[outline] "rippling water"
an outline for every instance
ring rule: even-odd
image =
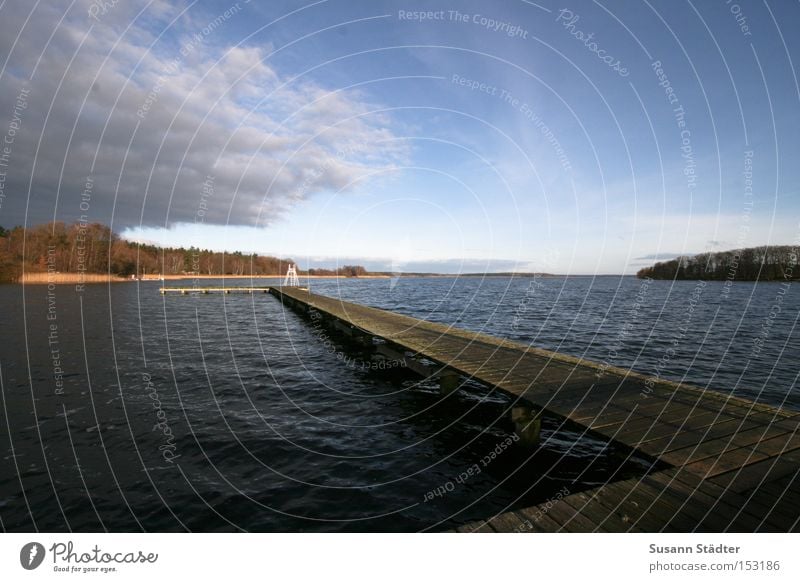
[[[269,295],[160,296],[157,282],[88,286],[81,296],[70,286],[57,286],[49,299],[46,286],[0,286],[3,338],[0,353],[3,415],[0,419],[0,524],[6,530],[223,531],[405,531],[445,529],[513,507],[544,501],[565,487],[571,492],[648,469],[645,461],[627,458],[602,442],[545,418],[542,447],[532,454],[515,447],[502,448],[510,434],[504,415],[508,402],[503,396],[473,385],[443,400],[433,384],[403,373],[348,366],[322,345],[308,324]],[[669,282],[607,277],[566,279],[452,278],[311,281],[312,291],[530,343],[537,346],[741,395],[777,406],[800,409],[797,381],[800,338],[796,326],[800,306],[796,289],[775,284],[736,283],[727,290],[722,283]],[[63,387],[54,383],[54,364],[63,369]]]

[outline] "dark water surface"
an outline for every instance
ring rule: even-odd
[[[327,350],[308,324],[269,295],[160,296],[157,282],[89,286],[79,295],[72,286],[56,286],[49,298],[47,286],[0,286],[2,410],[0,421],[0,524],[4,530],[147,531],[396,531],[437,530],[545,500],[566,489],[571,492],[647,470],[647,462],[626,457],[602,442],[546,418],[542,446],[533,454],[516,446],[503,448],[511,433],[504,416],[509,402],[504,396],[473,385],[443,400],[433,384],[398,371],[363,369],[360,355],[344,344]],[[607,277],[535,279],[490,278],[311,281],[312,291],[509,338],[553,350],[719,390],[782,407],[800,409],[797,385],[800,337],[796,325],[800,310],[797,288],[775,284],[666,282]],[[340,357],[345,353],[354,358],[349,366]]]

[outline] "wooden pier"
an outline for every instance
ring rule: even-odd
[[[269,293],[271,287],[234,287],[213,286],[209,287],[161,287],[159,292],[163,295],[170,293],[175,293],[183,295],[194,294],[200,294],[221,293],[225,294],[238,293],[252,294],[253,293]]]
[[[667,381],[648,382],[647,376],[536,348],[519,343],[314,294],[296,287],[269,288],[285,305],[320,318],[345,333],[374,345],[377,350],[406,359],[412,369],[438,377],[444,394],[458,388],[462,376],[511,395],[515,399],[509,413],[518,434],[531,444],[539,438],[540,410],[653,461],[658,468],[642,476],[567,495],[536,506],[505,512],[457,529],[463,532],[611,532],[642,531],[647,532],[800,531],[800,414],[712,391]]]

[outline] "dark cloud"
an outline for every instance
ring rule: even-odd
[[[236,46],[226,40],[225,26],[237,18],[247,18],[246,7],[224,19],[219,14],[185,14],[168,3],[155,2],[134,22],[144,3],[119,2],[91,18],[92,2],[79,2],[68,11],[66,1],[34,4],[17,0],[5,2],[0,15],[0,55],[8,59],[0,74],[0,133],[6,133],[20,90],[30,91],[9,158],[4,200],[0,212],[0,224],[37,223],[53,219],[75,220],[85,213],[90,221],[112,222],[116,229],[141,224],[156,226],[199,220],[220,224],[267,225],[293,204],[320,191],[346,189],[375,169],[389,169],[405,155],[384,117],[367,113],[371,108],[357,92],[329,92],[309,79],[289,79],[269,65],[269,47]],[[92,182],[89,211],[80,208],[88,177]]]

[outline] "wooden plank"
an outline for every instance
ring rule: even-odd
[[[753,497],[763,502],[770,507],[779,507],[786,510],[787,515],[800,516],[800,479],[794,479],[793,485],[782,485],[775,481],[765,483],[754,489],[748,490],[741,494],[745,497]]]
[[[625,433],[637,431],[644,429],[651,428],[660,423],[654,422],[654,418],[650,417],[643,417],[637,416],[632,410],[631,416],[627,421],[603,426],[597,426],[592,422],[586,426],[592,430],[601,434],[608,435],[624,435]],[[677,432],[674,428],[672,432]]]
[[[668,403],[668,405],[660,410],[656,408],[652,409],[646,408],[637,410],[641,414],[650,416],[661,422],[665,422],[687,428],[687,429],[706,425],[706,421],[715,422],[719,417],[719,412],[707,410],[680,403]]]
[[[601,414],[620,413],[628,413],[632,411],[639,410],[639,403],[631,398],[626,398],[624,393],[615,399],[613,392],[608,394],[605,400],[601,399],[594,403],[583,404],[579,409],[574,412],[575,418],[593,418]],[[558,399],[553,399],[554,404],[559,404],[562,402]]]
[[[720,454],[720,455],[686,463],[683,468],[689,471],[697,473],[701,478],[706,479],[738,469],[768,459],[766,455],[751,450],[746,448],[738,448],[736,449],[730,449]],[[665,457],[669,463],[669,454]]]
[[[628,531],[628,526],[617,519],[611,520],[608,519],[610,510],[601,504],[595,501],[585,492],[579,492],[563,498],[561,501],[570,506],[585,519],[594,524],[595,528],[591,531],[596,531],[612,533],[619,533]]]
[[[660,458],[674,465],[680,465],[706,458],[719,455],[727,451],[739,448],[748,448],[753,449],[757,444],[756,450],[768,456],[774,456],[784,444],[791,450],[800,447],[800,440],[793,442],[791,435],[770,426],[759,426],[754,428],[713,439],[705,439],[701,442],[690,446],[674,450],[665,454]],[[767,451],[774,451],[770,455]],[[757,449],[761,446],[764,450]]]
[[[800,449],[800,433],[794,432],[774,436],[770,438],[764,438],[751,444],[751,448],[756,452],[764,454],[768,457],[772,457],[780,455]]]
[[[629,531],[660,532],[665,530],[670,519],[676,509],[668,500],[658,497],[643,489],[637,489],[638,480],[628,480],[620,482],[612,483],[594,490],[596,499],[610,509],[628,525]]]
[[[663,458],[664,454],[671,450],[680,449],[687,447],[695,447],[706,439],[706,433],[700,429],[693,431],[678,431],[673,434],[658,438],[641,441],[637,444],[637,450],[658,458]]]
[[[485,357],[494,362],[503,362],[508,368],[511,373],[520,378],[527,378],[540,384],[544,385],[561,383],[565,379],[580,380],[583,385],[594,383],[595,375],[592,371],[569,364],[526,354],[521,352],[498,348],[491,349],[481,348]]]
[[[640,450],[652,455],[661,455],[667,452],[692,446],[696,446],[701,442],[734,434],[741,425],[741,420],[729,419],[712,425],[692,430],[683,429],[678,433],[660,438],[643,441],[637,446]]]
[[[525,398],[540,407],[549,410],[558,415],[569,418],[579,411],[587,407],[602,405],[608,401],[608,396],[597,392],[588,392],[581,396],[576,396],[572,401],[567,401],[563,398],[556,400],[535,396],[525,396]],[[580,424],[586,424],[585,420]]]
[[[609,532],[626,532],[630,530],[631,524],[620,515],[614,512],[614,508],[604,504],[597,494],[603,487],[593,489],[566,497],[562,500],[576,508],[585,518],[592,522],[597,524],[597,530]]]
[[[732,495],[725,496],[725,491],[721,490],[708,491],[706,487],[701,487],[702,482],[694,475],[690,476],[682,471],[669,470],[650,474],[644,478],[645,482],[652,483],[656,486],[663,486],[687,496],[688,502],[705,509],[706,517],[698,521],[698,525],[706,525],[711,531],[724,532],[738,525],[742,526],[744,531],[754,531],[761,526],[763,518],[752,513],[744,505],[744,498],[731,499]]]
[[[613,386],[588,382],[571,380],[566,370],[562,377],[555,381],[544,384],[536,381],[531,377],[518,375],[513,372],[509,377],[509,384],[518,392],[529,392],[539,400],[565,404],[590,400],[597,402],[600,397],[609,401],[617,391]]]
[[[736,469],[717,475],[711,476],[708,481],[725,488],[729,488],[736,492],[740,492],[757,487],[763,482],[771,480],[797,472],[799,464],[797,459],[788,457],[793,453],[788,453],[778,457],[768,458],[757,463],[754,463],[740,469]]]
[[[567,532],[591,532],[597,530],[597,525],[592,522],[570,505],[566,503],[562,499],[554,502],[546,511],[553,521],[558,522],[561,526],[561,530]]]
[[[769,424],[746,431],[740,431],[730,437],[730,442],[738,446],[751,446],[763,441],[767,441],[777,437],[781,437],[787,434],[786,429]]]
[[[720,392],[684,384],[668,386],[667,382],[659,382],[667,390],[653,391],[653,397],[662,398],[667,397],[686,402],[696,402],[699,406],[722,410],[738,416],[745,416],[751,413],[761,412],[780,417],[792,417],[795,412],[782,411],[766,404],[755,402]]]
[[[693,427],[688,423],[684,425],[675,425],[664,423],[648,431],[645,427],[635,425],[626,430],[621,430],[610,437],[622,441],[631,446],[638,448],[645,443],[664,438],[668,440],[671,434],[682,432],[691,432],[698,433],[707,427]],[[705,435],[729,434],[742,430],[746,430],[760,426],[759,423],[746,420],[735,421],[730,425],[725,421],[712,425]],[[721,429],[715,428],[722,425]],[[702,441],[709,437],[705,436]]]
[[[689,532],[696,531],[707,531],[716,532],[723,531],[730,522],[720,516],[708,503],[715,503],[716,500],[708,496],[704,497],[695,490],[687,488],[676,487],[672,484],[667,485],[652,478],[648,475],[641,480],[637,487],[642,488],[650,488],[662,498],[672,502],[674,509],[673,516],[669,517],[665,529],[669,531]]]
[[[487,519],[487,521],[496,532],[507,533],[524,531],[520,528],[524,528],[524,524],[520,518],[513,512],[506,512]]]
[[[236,293],[269,293],[270,287],[226,287],[216,286],[214,287],[168,287],[159,289],[161,294],[173,293],[185,295],[188,294],[198,294],[221,293],[225,294]]]
[[[707,515],[702,506],[689,502],[690,498],[679,491],[673,490],[667,487],[656,487],[651,483],[642,480],[636,483],[634,489],[634,494],[639,495],[642,503],[651,503],[646,511],[653,512],[661,524],[659,531],[674,532],[714,531],[713,526],[704,525],[704,520]]]
[[[759,485],[758,489],[765,492],[769,495],[775,496],[781,494],[788,494],[791,496],[800,498],[800,473],[791,473],[782,477],[767,481]],[[800,509],[800,499],[797,500],[798,509]],[[744,494],[750,494],[751,490],[747,490]]]
[[[471,533],[496,533],[496,530],[492,527],[490,523],[485,521],[480,522],[476,523],[474,528],[473,528]]]
[[[654,394],[651,398],[659,400],[668,400],[673,402],[685,404],[697,408],[715,411],[724,411],[730,409],[729,413],[739,417],[743,416],[741,403],[733,402],[729,402],[717,394],[712,395],[693,391],[673,390],[666,393]]]
[[[602,426],[608,429],[616,427],[626,427],[631,428],[632,419],[639,419],[643,422],[669,424],[683,430],[690,430],[702,425],[708,420],[712,420],[717,417],[712,412],[696,410],[678,405],[672,405],[666,409],[641,409],[637,408],[631,411],[631,416],[614,423],[605,423],[605,419],[599,417],[593,420],[590,426],[595,427],[598,421],[603,422]]]
[[[595,490],[596,499],[610,508],[626,522],[631,530],[650,531],[661,531],[664,526],[664,520],[651,512],[652,507],[656,502],[654,497],[644,495],[636,491],[636,481],[631,480],[620,482],[612,483]],[[666,516],[671,513],[665,512]]]
[[[772,501],[759,496],[746,496],[727,487],[722,487],[709,480],[702,480],[696,475],[681,469],[681,471],[675,476],[680,480],[718,500],[722,507],[726,507],[725,512],[731,521],[728,530],[733,531],[753,532],[760,531],[787,531],[769,515],[772,508]]]
[[[680,514],[680,505],[670,497],[663,495],[656,488],[643,485],[637,478],[606,485],[595,490],[597,499],[608,507],[612,507],[617,515],[622,515],[629,525],[631,531],[659,532],[666,531],[685,531],[693,525],[692,519]]]
[[[683,448],[661,454],[659,458],[673,465],[685,465],[691,469],[702,465],[699,461],[710,464],[716,459],[722,457],[729,459],[734,455],[749,459],[752,452],[752,458],[756,460],[777,456],[778,454],[800,448],[800,439],[798,435],[788,434],[774,435],[774,431],[769,428],[758,427],[739,433],[735,433],[719,439],[706,439],[696,445]],[[744,466],[756,461],[749,461],[737,464],[727,461],[719,466],[727,466],[731,469]],[[761,438],[771,436],[773,438]]]
[[[779,428],[784,428],[788,432],[796,432],[800,431],[800,414],[798,416],[786,419],[786,418],[771,421],[769,425]]]
[[[567,413],[567,417],[574,422],[582,424],[598,423],[609,424],[630,418],[632,412],[631,410],[620,408],[610,402],[606,403],[574,409]]]
[[[727,419],[712,425],[689,431],[684,430],[674,435],[669,435],[659,438],[644,438],[636,445],[638,449],[652,455],[661,456],[670,451],[698,445],[703,442],[731,435],[741,431],[748,430],[762,426],[758,423],[736,419]]]
[[[699,430],[710,429],[718,425],[731,421],[736,422],[738,426],[746,422],[753,427],[762,425],[761,423],[744,417],[733,416],[720,411],[708,411],[708,414],[699,414],[692,418],[691,426],[683,425],[685,429]]]
[[[630,399],[621,401],[616,399],[612,400],[608,403],[608,408],[613,411],[613,415],[599,409],[595,415],[595,421],[600,421],[607,425],[614,424],[615,420],[617,424],[621,424],[627,419],[623,412],[633,412],[631,416],[636,417],[655,419],[660,422],[669,422],[673,424],[684,424],[689,418],[698,423],[700,418],[713,417],[712,411],[694,408],[686,404],[666,401],[644,400],[638,398],[634,401]],[[588,420],[592,414],[587,414],[584,418]]]
[[[770,496],[764,495],[761,491],[757,491],[753,496],[747,496],[747,506],[758,507],[765,519],[765,524],[759,531],[771,531],[779,533],[788,533],[793,529],[800,514],[796,505],[789,503],[783,498],[779,496]]]
[[[562,524],[553,519],[547,512],[542,512],[537,506],[530,508],[524,508],[517,510],[517,514],[539,532],[544,533],[544,532],[551,533],[562,531]]]
[[[628,426],[624,426],[614,429],[600,429],[596,431],[614,441],[620,442],[633,448],[640,448],[640,444],[649,440],[666,437],[674,434],[680,432],[680,428],[666,423],[654,423],[647,418],[648,422],[640,423],[632,423]]]
[[[664,453],[659,455],[659,459],[676,466],[682,466],[699,461],[717,457],[726,452],[740,448],[730,442],[730,438],[721,438],[723,439],[706,440],[702,440],[693,445],[673,451]]]

